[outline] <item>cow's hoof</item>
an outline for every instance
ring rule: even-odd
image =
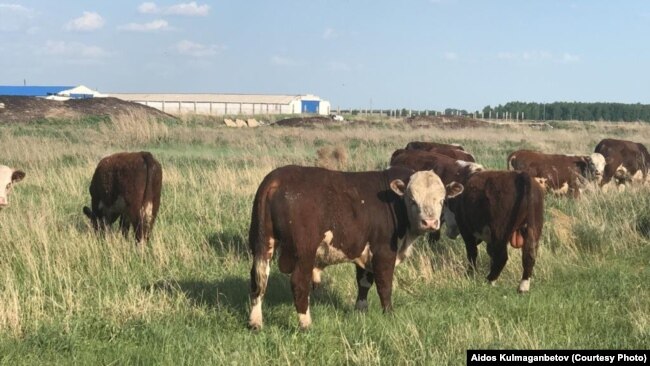
[[[530,285],[530,281],[528,280],[522,280],[518,288],[518,292],[521,293],[526,293],[529,291]]]
[[[365,312],[367,312],[368,308],[368,304],[367,300],[358,300],[355,305],[355,310]]]
[[[262,328],[263,327],[261,323],[252,323],[252,322],[248,324],[248,328],[252,331],[260,331]]]
[[[308,330],[312,323],[311,318],[309,312],[305,313],[307,314],[298,314],[299,316],[299,327],[301,331]]]

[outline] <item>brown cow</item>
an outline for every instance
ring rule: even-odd
[[[446,155],[428,151],[420,150],[416,150],[398,149],[391,155],[390,166],[404,166],[416,171],[428,170],[432,170],[440,177],[444,184],[448,184],[455,181],[461,183],[468,178],[468,174],[478,171],[484,170],[483,166],[474,162],[469,162],[455,159]]]
[[[21,170],[13,169],[9,167],[4,165],[0,165],[0,210],[9,205],[8,196],[11,189],[14,184],[21,181],[25,177],[25,173]]]
[[[582,189],[591,181],[597,182],[601,179],[605,165],[605,159],[601,154],[595,153],[588,156],[580,156],[553,154],[547,154],[530,150],[517,150],[509,155],[507,159],[508,170],[515,170],[524,171],[531,175],[546,191],[561,195],[566,194],[570,194],[574,197],[578,197]]]
[[[446,144],[430,142],[419,142],[417,141],[408,143],[405,149],[408,150],[421,150],[426,151],[433,152],[451,157],[457,160],[461,160],[470,162],[474,162],[476,161],[473,155],[465,151],[462,146],[455,144]]]
[[[438,230],[445,197],[452,197],[462,192],[462,185],[455,183],[444,186],[439,177],[430,171],[417,172],[401,167],[393,168],[383,171],[348,173],[313,167],[286,166],[277,169],[268,174],[258,188],[253,205],[249,241],[253,257],[251,272],[251,309],[249,326],[254,330],[262,327],[262,301],[266,290],[271,258],[275,250],[279,250],[279,270],[284,273],[291,273],[291,285],[300,328],[307,328],[311,323],[309,308],[309,296],[312,282],[320,282],[320,271],[328,265],[345,262],[354,262],[356,266],[358,290],[356,309],[367,309],[367,294],[373,282],[377,282],[377,289],[382,307],[386,312],[392,308],[391,299],[394,267],[409,254],[411,241],[426,231]]]
[[[113,224],[119,216],[121,231],[126,238],[131,225],[134,229],[136,240],[138,245],[149,239],[159,208],[162,182],[162,168],[158,161],[148,152],[128,153],[124,152],[107,156],[100,161],[93,176],[89,190],[91,195],[91,208],[83,207],[84,214],[89,217],[95,229],[102,231]]]
[[[508,258],[506,243],[510,242],[513,247],[522,248],[523,275],[518,290],[520,292],[527,292],[530,286],[529,281],[536,259],[536,252],[543,225],[543,202],[544,194],[541,188],[528,173],[511,171],[484,171],[473,174],[465,183],[463,193],[447,202],[449,209],[445,211],[444,217],[448,226],[447,235],[454,239],[460,232],[465,244],[471,272],[476,269],[477,245],[483,241],[487,243],[487,252],[491,259],[491,268],[487,279],[493,284],[499,276]]]
[[[432,142],[413,141],[408,143],[406,147],[407,150],[423,150],[427,151],[433,148],[442,148],[455,149],[459,150],[464,151],[464,148],[459,144],[448,144]]]
[[[602,180],[600,185],[604,185],[612,181],[617,185],[621,186],[627,183],[638,182],[644,182],[649,178],[648,171],[650,164],[650,154],[643,144],[625,140],[609,139],[602,139],[595,148],[595,152],[601,154],[605,157],[606,163]]]

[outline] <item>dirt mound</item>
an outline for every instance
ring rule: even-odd
[[[124,101],[120,99],[110,97],[106,98],[74,99],[66,101],[57,101],[34,97],[12,96],[0,96],[0,105],[4,103],[4,108],[0,108],[0,123],[12,123],[27,122],[45,119],[75,119],[92,116],[106,116],[110,117],[121,114],[135,112],[157,118],[167,118],[176,119],[174,117],[151,107],[145,106],[137,103]]]
[[[413,116],[405,119],[405,122],[413,127],[431,127],[455,129],[484,127],[490,124],[487,122],[469,117],[461,116]]]
[[[297,127],[306,126],[310,126],[328,124],[340,124],[341,122],[334,121],[329,117],[322,117],[298,117],[285,119],[275,122],[276,125],[283,126]]]

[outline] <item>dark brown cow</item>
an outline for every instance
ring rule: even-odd
[[[457,144],[448,144],[432,142],[413,141],[408,143],[406,147],[407,150],[423,150],[427,151],[435,148],[439,148],[454,149],[464,151],[464,149],[461,145]]]
[[[588,156],[577,156],[554,154],[547,154],[535,151],[527,150],[519,150],[510,154],[507,159],[508,170],[515,170],[524,171],[533,177],[546,191],[561,195],[569,194],[576,198],[589,181],[593,181],[598,182],[602,176],[605,164],[605,158],[600,154],[595,153]]]
[[[406,145],[406,150],[419,150],[433,152],[444,155],[448,156],[457,160],[472,162],[476,161],[473,155],[463,150],[462,146],[458,145],[427,142],[412,142]]]
[[[10,192],[13,185],[21,181],[25,176],[25,172],[18,169],[14,169],[4,165],[0,165],[0,210],[9,205],[8,197]]]
[[[356,308],[367,309],[367,295],[372,283],[376,282],[381,305],[386,312],[391,309],[392,280],[395,266],[409,254],[411,241],[424,232],[439,229],[441,212],[446,196],[453,196],[462,192],[462,185],[453,183],[445,187],[438,176],[431,171],[417,172],[402,167],[392,168],[384,171],[349,173],[312,167],[286,166],[277,169],[268,174],[258,188],[254,201],[249,236],[249,243],[254,258],[251,273],[251,299],[250,328],[257,329],[262,327],[262,301],[266,290],[271,258],[275,250],[279,250],[279,270],[284,273],[291,273],[291,285],[300,327],[304,329],[310,326],[309,298],[312,282],[320,283],[320,271],[328,265],[345,262],[354,262],[356,266],[358,290]]]
[[[600,185],[604,185],[612,181],[617,185],[623,185],[627,183],[638,182],[644,182],[649,178],[648,171],[650,164],[650,154],[643,144],[625,140],[609,139],[602,139],[595,148],[595,152],[601,154],[605,157],[606,163],[602,180]]]
[[[84,207],[83,212],[90,218],[94,228],[102,231],[115,222],[119,216],[121,232],[126,237],[132,225],[134,229],[136,240],[139,245],[148,240],[156,218],[160,203],[162,179],[162,168],[158,161],[148,152],[139,152],[135,153],[118,153],[105,157],[99,162],[92,179],[89,191],[91,195],[91,208]]]
[[[391,155],[390,166],[404,166],[416,171],[432,170],[440,177],[444,184],[448,184],[455,181],[460,182],[466,180],[469,174],[485,169],[480,164],[459,160],[439,153],[421,150],[416,150],[398,149]]]
[[[487,279],[493,284],[499,276],[508,258],[506,243],[510,242],[513,247],[522,248],[523,275],[518,290],[527,293],[530,285],[529,281],[536,259],[536,252],[543,225],[543,202],[544,194],[541,188],[530,175],[524,172],[506,171],[484,171],[473,174],[464,184],[464,193],[447,201],[450,210],[445,211],[445,221],[448,226],[447,235],[454,239],[460,232],[464,240],[471,271],[476,269],[477,245],[483,241],[487,243],[487,252],[491,258],[491,268]]]

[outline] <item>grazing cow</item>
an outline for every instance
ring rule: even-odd
[[[25,173],[21,170],[13,169],[9,167],[4,165],[0,165],[0,210],[9,205],[8,196],[11,189],[14,184],[21,181],[25,177]]]
[[[439,177],[430,171],[416,172],[402,167],[390,168],[384,171],[348,173],[313,167],[286,166],[277,169],[268,174],[258,188],[253,205],[249,239],[253,260],[251,272],[251,309],[249,326],[254,330],[262,327],[262,301],[266,290],[271,258],[275,250],[279,250],[279,270],[284,273],[291,273],[291,285],[300,328],[304,329],[310,326],[309,297],[312,282],[319,284],[321,270],[328,265],[345,262],[354,262],[356,266],[358,293],[356,308],[362,310],[367,309],[367,293],[375,281],[382,307],[386,312],[392,308],[391,299],[394,267],[409,254],[411,241],[426,231],[438,230],[445,197],[452,197],[462,192],[462,185],[455,183],[444,186]]]
[[[419,150],[433,152],[451,157],[457,160],[461,160],[471,162],[476,162],[474,156],[464,150],[462,146],[455,144],[447,144],[428,142],[416,142],[418,141],[408,143],[405,149],[408,150]]]
[[[547,191],[559,195],[570,194],[574,197],[578,197],[581,191],[589,181],[593,181],[597,182],[601,179],[605,165],[605,159],[601,154],[595,153],[588,156],[577,156],[569,155],[549,154],[528,150],[519,150],[510,154],[507,159],[508,170],[514,170],[525,171],[531,176]]]
[[[536,252],[543,225],[543,202],[544,194],[541,188],[528,173],[515,171],[482,171],[471,175],[464,185],[464,193],[447,201],[449,209],[444,212],[445,221],[448,226],[447,235],[454,239],[460,232],[465,244],[471,272],[476,269],[477,245],[485,240],[487,247],[487,252],[491,259],[491,268],[487,279],[493,284],[499,276],[508,258],[507,249],[508,241],[514,248],[522,248],[523,275],[518,290],[520,292],[527,292],[530,286],[529,281],[536,259]]]
[[[643,144],[630,141],[613,139],[602,139],[595,148],[595,152],[601,154],[605,157],[606,163],[602,180],[600,185],[604,185],[612,181],[617,185],[621,186],[627,183],[638,182],[644,182],[649,178],[648,169],[650,166],[650,154]]]
[[[162,181],[162,168],[158,161],[148,152],[128,153],[124,152],[107,156],[100,161],[93,176],[89,190],[91,195],[91,208],[83,207],[84,214],[89,217],[95,229],[103,231],[106,227],[112,225],[119,216],[121,232],[126,237],[131,226],[133,226],[137,243],[139,245],[148,240],[156,218],[159,207]]]
[[[407,150],[423,150],[427,151],[433,148],[442,148],[455,149],[459,150],[464,151],[464,148],[459,144],[448,144],[432,142],[413,141],[408,143],[406,147]]]
[[[483,166],[474,162],[469,162],[455,159],[446,155],[428,151],[420,150],[416,150],[398,149],[391,155],[390,166],[403,166],[416,171],[431,170],[439,176],[445,185],[455,181],[461,183],[466,180],[469,174],[483,170]]]

